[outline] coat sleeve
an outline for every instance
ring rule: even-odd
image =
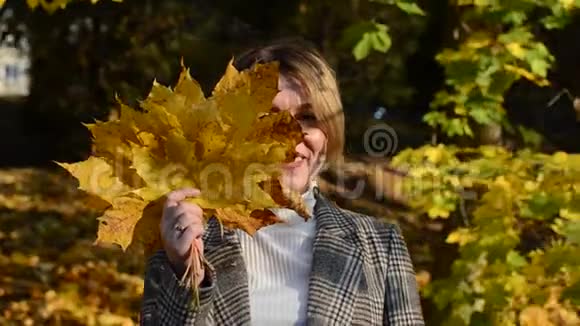
[[[384,316],[384,325],[396,326],[425,325],[423,317],[419,293],[414,268],[404,239],[398,227],[391,224],[388,240],[388,264],[386,276],[386,284]]]
[[[192,295],[191,290],[184,286],[173,270],[166,254],[162,249],[148,259],[146,266],[144,281],[144,291],[141,305],[140,318],[140,325],[145,326],[174,325],[204,325],[211,308],[216,278],[215,273],[212,268],[206,268],[206,278],[203,282],[199,292],[200,298],[199,307],[196,308],[192,306]]]

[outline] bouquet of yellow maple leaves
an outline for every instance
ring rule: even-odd
[[[226,228],[240,228],[251,234],[263,226],[280,221],[266,209],[283,206],[301,206],[296,196],[283,189],[278,180],[281,163],[294,160],[296,145],[303,139],[300,124],[286,111],[272,112],[271,103],[278,90],[278,63],[257,65],[248,70],[239,72],[230,61],[224,75],[213,90],[211,97],[206,98],[199,84],[191,78],[189,71],[184,66],[174,90],[154,82],[150,94],[140,104],[140,108],[133,108],[118,101],[120,106],[120,119],[87,124],[93,139],[93,153],[87,160],[73,164],[57,163],[79,180],[79,188],[107,202],[108,207],[100,218],[96,244],[118,244],[124,251],[133,245],[144,248],[148,254],[161,247],[159,225],[166,193],[191,186],[202,190],[199,197],[187,199],[203,208],[206,220],[215,216]],[[203,253],[196,253],[189,265],[203,262]]]

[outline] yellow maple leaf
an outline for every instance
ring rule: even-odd
[[[61,163],[57,163],[62,167],[66,169],[78,179],[79,183],[79,188],[91,194],[94,194],[112,204],[115,198],[129,192],[131,188],[123,183],[119,178],[114,175],[113,167],[107,163],[104,159],[96,157],[92,157],[82,162],[73,164]]]
[[[570,10],[573,9],[576,5],[574,0],[560,0],[558,1],[566,10]]]
[[[522,47],[520,43],[515,42],[511,42],[507,44],[506,47],[511,54],[515,57],[522,60],[525,58],[526,50]]]
[[[533,82],[539,86],[549,86],[550,82],[545,78],[544,78],[525,69],[520,67],[508,64],[506,64],[503,66],[506,71],[510,72],[527,79],[532,82]]]
[[[456,243],[460,245],[460,246],[464,246],[466,244],[476,240],[478,238],[472,233],[471,233],[469,229],[465,228],[460,228],[451,232],[446,239],[446,243],[450,243],[451,244]]]
[[[549,320],[549,315],[547,310],[541,307],[535,305],[531,305],[522,310],[519,315],[519,321],[522,326],[548,326],[555,325]]]
[[[429,147],[425,149],[425,156],[430,163],[436,164],[440,163],[441,159],[443,158],[445,149],[441,146],[436,146],[438,147]]]
[[[113,200],[112,207],[106,211],[104,215],[98,218],[100,222],[96,242],[98,244],[108,244],[115,243],[121,246],[122,250],[126,250],[133,241],[134,230],[138,222],[141,218],[147,203],[139,198],[129,197],[118,197]]]
[[[209,98],[205,98],[200,86],[189,74],[189,70],[184,67],[173,90],[156,82],[138,110],[120,102],[120,116],[118,120],[86,124],[93,138],[93,154],[87,161],[69,164],[58,163],[77,178],[81,189],[106,200],[111,205],[100,218],[96,244],[117,244],[124,250],[138,244],[150,249],[159,245],[158,227],[163,199],[169,192],[186,187],[194,187],[201,190],[201,196],[187,200],[201,205],[207,217],[216,216],[225,227],[243,229],[251,235],[264,226],[280,222],[268,209],[282,206],[293,207],[308,217],[300,196],[284,190],[278,181],[281,163],[288,162],[294,159],[296,145],[303,139],[300,124],[286,111],[272,112],[271,103],[278,91],[278,63],[257,65],[245,71],[237,71],[231,60],[226,71]]]

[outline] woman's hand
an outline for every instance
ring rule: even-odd
[[[168,193],[166,200],[160,225],[161,236],[164,248],[177,276],[181,278],[191,258],[192,252],[192,246],[196,246],[197,252],[203,253],[204,247],[202,237],[204,232],[203,221],[203,211],[198,205],[182,201],[189,197],[197,197],[200,193],[199,189],[187,188]],[[200,282],[204,279],[205,273],[202,265],[198,270],[192,270],[196,275],[196,279]]]

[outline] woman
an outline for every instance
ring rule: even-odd
[[[303,142],[296,147],[297,160],[284,166],[282,182],[288,187],[301,193],[313,217],[306,221],[291,209],[274,209],[274,213],[286,222],[262,228],[252,238],[240,230],[223,232],[214,218],[203,229],[201,207],[182,201],[186,198],[200,194],[197,189],[182,189],[168,195],[160,227],[164,248],[148,261],[141,317],[141,325],[420,325],[424,325],[413,267],[404,241],[397,227],[370,217],[340,209],[318,192],[315,180],[325,161],[340,159],[344,141],[344,121],[338,88],[333,72],[318,52],[304,45],[283,42],[249,51],[237,58],[234,64],[239,70],[250,68],[254,63],[280,62],[279,92],[273,101],[273,107],[280,110],[289,110],[301,124],[305,135]],[[203,251],[208,264],[199,270],[200,305],[192,308],[190,290],[180,283],[192,244]]]

